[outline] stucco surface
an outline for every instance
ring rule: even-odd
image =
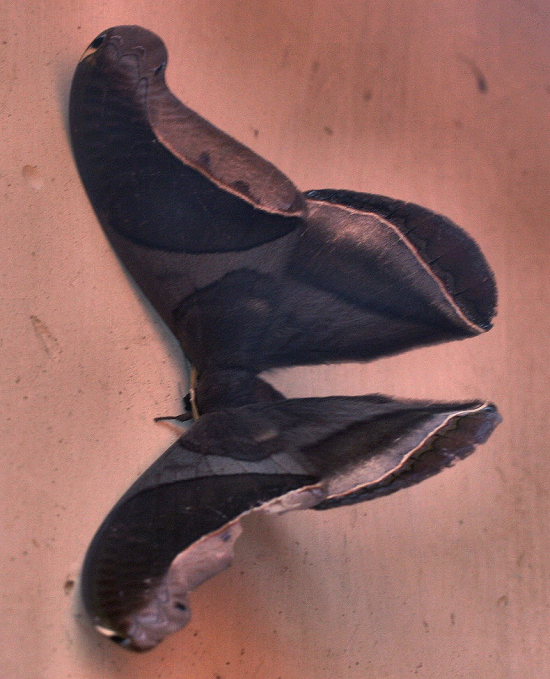
[[[1,314],[2,378],[0,512],[1,577],[0,678],[5,679],[191,678],[196,679],[373,679],[436,678],[539,679],[550,675],[550,528],[550,455],[548,449],[548,129],[550,20],[545,2],[429,0],[180,1],[3,1],[0,6],[2,258]],[[274,374],[273,382],[291,396],[381,392],[408,397],[447,399],[489,398],[497,403],[505,420],[488,443],[466,461],[419,486],[367,504],[327,512],[247,519],[235,566],[194,593],[192,625],[147,655],[131,655],[89,631],[76,602],[74,586],[85,550],[97,526],[121,493],[176,437],[152,417],[177,412],[187,387],[177,346],[122,271],[91,211],[73,163],[65,125],[71,72],[84,48],[103,28],[123,23],[139,23],[161,34],[171,53],[167,80],[177,95],[207,118],[277,164],[303,189],[333,187],[380,193],[417,202],[452,217],[476,238],[495,270],[500,292],[499,316],[491,333],[468,341],[419,350],[371,364],[299,368]]]

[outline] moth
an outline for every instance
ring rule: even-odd
[[[462,459],[487,438],[500,419],[495,406],[485,401],[439,403],[374,395],[287,399],[259,375],[271,369],[299,365],[371,360],[419,346],[475,336],[489,329],[496,305],[495,280],[476,242],[450,220],[417,205],[378,195],[331,189],[302,192],[278,169],[183,105],[169,90],[164,79],[168,53],[159,37],[136,25],[108,28],[89,45],[75,70],[70,99],[70,131],[76,164],[96,214],[120,259],[176,337],[193,367],[192,389],[186,400],[186,415],[195,422],[129,489],[102,523],[85,557],[81,580],[82,600],[96,628],[130,650],[148,650],[190,621],[189,592],[230,564],[242,517],[255,509],[275,513],[305,508],[326,509],[369,500],[411,486]]]

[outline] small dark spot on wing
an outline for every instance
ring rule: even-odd
[[[210,168],[211,161],[211,157],[209,153],[205,151],[205,152],[201,153],[198,159],[198,164],[205,169],[209,170]]]
[[[240,193],[250,198],[254,198],[253,197],[250,190],[250,185],[246,182],[242,180],[238,180],[233,182],[232,186]]]

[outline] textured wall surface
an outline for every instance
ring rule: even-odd
[[[1,679],[153,679],[373,679],[436,678],[539,679],[549,676],[550,576],[550,454],[548,450],[548,191],[549,15],[543,0],[442,0],[281,0],[95,1],[3,1],[0,6],[2,258],[1,546]],[[302,188],[342,187],[408,199],[447,214],[476,237],[496,272],[501,299],[495,327],[488,335],[363,365],[295,369],[274,374],[273,381],[290,395],[382,393],[436,399],[492,398],[505,418],[487,445],[466,461],[419,486],[367,504],[328,512],[247,519],[235,566],[194,593],[193,623],[148,655],[131,655],[91,633],[76,604],[74,585],[87,544],[108,509],[139,473],[175,439],[174,432],[151,419],[178,410],[187,387],[176,346],[122,272],[89,206],[72,161],[65,125],[70,74],[84,48],[104,27],[136,22],[161,34],[171,51],[168,80],[177,95],[207,118],[280,166]]]

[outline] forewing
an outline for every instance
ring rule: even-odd
[[[304,199],[287,177],[271,164],[212,125],[178,101],[167,88],[164,77],[168,54],[163,43],[155,34],[136,26],[121,26],[107,30],[93,42],[83,55],[73,78],[70,106],[70,125],[73,148],[81,175],[93,205],[109,235],[113,232],[122,238],[115,246],[124,260],[124,240],[162,251],[198,253],[243,250],[275,239],[293,230],[304,210]]]
[[[147,650],[190,620],[189,592],[231,564],[241,516],[255,510],[277,512],[314,507],[321,509],[370,499],[405,487],[434,474],[470,453],[476,444],[484,441],[500,419],[492,405],[478,402],[439,404],[416,401],[402,402],[379,396],[287,400],[266,404],[257,404],[206,414],[141,477],[112,510],[92,542],[83,567],[82,588],[84,602],[98,629],[135,650]]]
[[[364,359],[405,350],[414,346],[473,336],[490,329],[496,306],[496,287],[490,267],[474,240],[464,231],[448,219],[421,206],[381,196],[343,191],[309,191],[307,224],[295,248],[289,269],[294,278],[315,290],[320,290],[345,304],[358,329],[353,335],[344,313],[335,315],[336,326],[342,316],[340,338],[334,340],[334,324],[327,329],[329,344],[335,349],[331,360],[355,358]],[[322,316],[316,309],[315,322]]]
[[[340,361],[364,361],[430,344],[474,336],[490,329],[496,306],[496,287],[491,269],[473,238],[448,219],[418,205],[371,194],[327,190],[307,193],[307,218],[292,239],[279,243],[287,249],[275,253],[274,259],[284,265],[277,269],[242,264],[184,298],[174,312],[175,330],[185,350],[200,370],[213,362],[221,366],[236,366],[257,372],[274,367]]]

